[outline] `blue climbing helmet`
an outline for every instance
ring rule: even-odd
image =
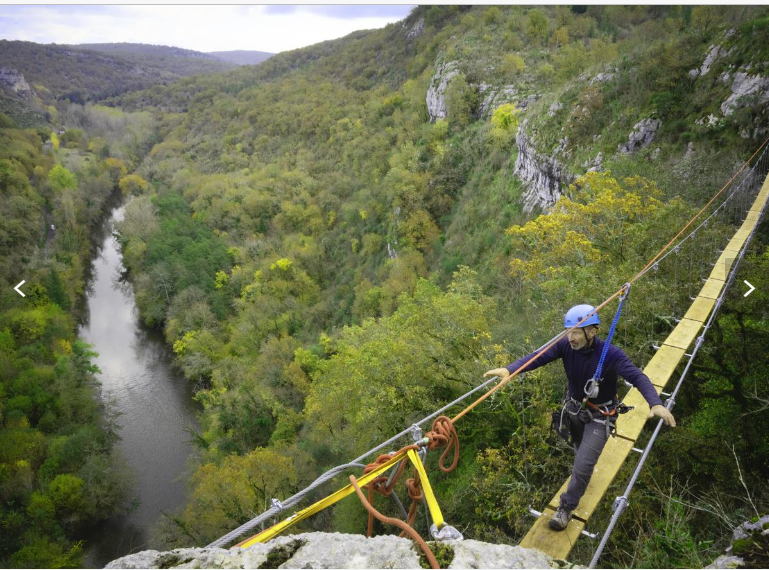
[[[581,304],[573,307],[566,313],[564,321],[564,327],[568,329],[575,326],[590,313],[595,310],[594,306],[586,304]],[[601,324],[597,312],[590,316],[587,320],[579,325],[579,328],[583,328],[590,325],[596,325]]]

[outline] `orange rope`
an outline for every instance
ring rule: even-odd
[[[445,416],[439,416],[433,422],[431,431],[425,434],[428,450],[434,450],[441,447],[446,447],[439,460],[439,467],[442,472],[451,472],[456,468],[459,458],[459,443],[457,433],[450,419]],[[406,465],[406,458],[397,467],[393,476],[382,475],[373,480],[366,486],[368,490],[368,501],[362,501],[368,512],[367,536],[373,536],[373,518],[383,520],[382,515],[373,507],[375,491],[384,496],[390,496],[395,485],[403,473]],[[403,530],[400,536],[419,536],[411,526],[414,522],[419,504],[424,498],[419,474],[415,467],[413,477],[408,478],[405,483],[409,497],[412,501],[405,522],[390,518],[382,522],[398,521],[397,526]],[[374,470],[391,459],[391,454],[379,455],[374,462],[368,464],[364,469],[364,475]],[[445,466],[446,455],[453,450],[453,460],[450,466]],[[412,444],[402,448],[398,453],[411,449],[418,450],[419,446]],[[390,484],[386,484],[389,478]]]
[[[403,533],[408,534],[421,548],[433,569],[439,569],[440,567],[431,549],[418,533],[408,524],[398,519],[385,516],[375,509],[366,499],[358,484],[355,476],[350,474],[349,479],[362,503],[369,513],[369,517],[375,517],[382,522],[386,524],[390,524],[402,529]]]

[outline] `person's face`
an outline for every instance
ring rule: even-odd
[[[596,334],[597,330],[594,326],[583,328],[579,328],[572,330],[567,333],[567,337],[573,350],[580,350],[586,347]]]

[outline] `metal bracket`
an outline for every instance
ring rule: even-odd
[[[624,509],[629,503],[628,499],[625,495],[616,497],[614,502],[612,506],[612,512],[616,512],[618,508]]]
[[[643,454],[644,450],[633,446],[632,451],[637,452]]]
[[[423,433],[421,427],[416,424],[414,424],[409,428],[413,441],[417,442],[423,438]]]
[[[438,541],[463,540],[463,535],[453,526],[446,524],[444,524],[439,530],[434,523],[430,528],[430,533],[434,540]]]
[[[599,533],[591,533],[583,529],[580,533],[592,539],[596,539],[600,538],[601,534]],[[531,505],[528,505],[528,512],[536,518],[542,517],[542,513],[533,509]]]
[[[284,508],[280,500],[276,498],[272,498],[271,501],[271,506],[278,509],[281,513],[284,509]]]

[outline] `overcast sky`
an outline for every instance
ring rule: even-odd
[[[203,52],[231,50],[255,50],[275,53],[341,37],[356,30],[378,28],[406,17],[414,5],[308,5],[236,6],[144,5],[140,6],[94,5],[34,5],[30,6],[0,5],[0,39],[64,44],[126,42],[174,46]]]

